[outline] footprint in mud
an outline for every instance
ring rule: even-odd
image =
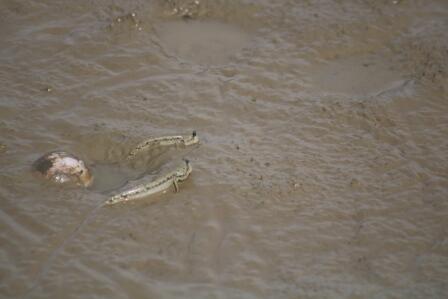
[[[332,93],[356,96],[377,96],[389,91],[399,89],[405,86],[408,82],[403,74],[393,68],[393,64],[380,57],[374,56],[359,56],[336,60],[324,65],[319,66],[310,71],[311,82],[320,90]]]
[[[236,26],[213,21],[197,21],[193,22],[179,21],[163,22],[154,26],[162,43],[167,50],[179,58],[189,61],[202,64],[221,64],[227,61],[234,55],[244,48],[248,43],[251,36]]]

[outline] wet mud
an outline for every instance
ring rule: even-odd
[[[445,0],[255,1],[102,1],[4,0],[0,2],[0,244],[0,298],[418,298],[448,298],[448,268],[448,4]],[[151,179],[187,157],[195,169],[179,191],[115,206],[98,208],[110,192],[123,187],[130,178]],[[35,179],[30,165],[44,153],[56,150],[66,151],[84,158],[96,177],[94,185],[88,188],[66,188]],[[184,134],[197,129],[202,145],[193,151],[172,151],[141,159],[129,170],[121,165],[132,147],[148,137]]]

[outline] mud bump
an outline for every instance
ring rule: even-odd
[[[5,144],[1,143],[0,144],[0,153],[6,152],[7,150],[7,146]]]

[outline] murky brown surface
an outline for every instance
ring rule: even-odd
[[[448,298],[448,1],[361,1],[202,1],[191,19],[184,19],[170,10],[181,1],[61,1],[0,1],[0,296],[4,298]],[[123,187],[129,174],[118,166],[132,146],[147,137],[189,133],[196,128],[203,144],[197,149],[173,154],[146,166],[149,178],[187,156],[195,169],[190,179],[181,186],[181,192],[95,210],[114,186]],[[97,181],[91,189],[64,188],[43,182],[32,175],[29,166],[43,153],[58,149],[75,153],[93,167]]]

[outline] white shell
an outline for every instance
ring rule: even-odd
[[[61,151],[56,152],[51,152],[46,154],[34,162],[33,169],[38,173],[42,175],[46,178],[56,183],[66,183],[70,182],[87,187],[91,185],[93,181],[93,177],[90,171],[82,160],[71,154]]]

